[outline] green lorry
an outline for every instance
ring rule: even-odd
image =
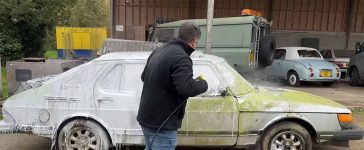
[[[266,18],[255,16],[238,16],[240,17],[218,18],[213,19],[212,36],[212,54],[225,58],[229,64],[235,68],[241,74],[252,72],[253,69],[270,65],[272,62],[272,52],[275,48],[275,40],[270,34],[271,22],[268,22]],[[156,42],[167,42],[177,36],[178,28],[183,22],[190,21],[194,22],[201,27],[201,37],[198,43],[197,50],[205,52],[206,34],[206,19],[193,19],[191,20],[183,20],[160,24],[156,24],[150,36],[151,36],[150,40]]]

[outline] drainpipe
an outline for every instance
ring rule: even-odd
[[[206,46],[205,53],[207,54],[211,54],[211,46],[212,42],[211,38],[212,30],[211,32],[212,27],[212,23],[214,10],[214,0],[208,0],[207,18],[206,27],[207,27],[206,34]]]

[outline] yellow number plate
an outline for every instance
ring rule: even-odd
[[[331,71],[326,70],[322,70],[324,71],[321,71],[320,76],[323,77],[332,77]]]

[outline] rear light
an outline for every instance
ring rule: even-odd
[[[254,62],[254,54],[252,50],[250,51],[249,52],[248,58],[249,62],[249,66],[252,66]]]
[[[336,65],[340,68],[347,68],[348,67],[348,63],[346,62],[335,62]]]
[[[343,63],[338,62],[338,63],[335,64],[340,68],[343,68],[344,67]]]
[[[309,77],[312,78],[314,77],[314,70],[311,66],[308,70],[309,70]]]
[[[338,114],[338,118],[340,125],[344,128],[348,128],[351,124],[353,122],[353,118],[351,113],[349,114]]]

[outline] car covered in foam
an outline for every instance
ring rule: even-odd
[[[205,76],[209,86],[207,92],[188,100],[182,126],[178,131],[178,145],[202,147],[211,146],[240,148],[253,146],[259,149],[310,149],[314,143],[320,143],[327,140],[340,141],[335,143],[346,143],[350,140],[360,140],[363,136],[363,130],[352,122],[351,111],[344,106],[331,100],[310,94],[289,90],[265,87],[254,87],[232,68],[223,58],[199,53],[194,53],[192,57],[193,61],[194,77],[201,75]],[[58,75],[42,80],[35,86],[8,98],[3,105],[3,111],[4,118],[0,123],[0,132],[5,133],[30,133],[46,137],[52,138],[54,142],[53,147],[60,149],[105,149],[116,146],[143,145],[144,141],[142,130],[136,119],[143,84],[140,77],[150,52],[121,52],[106,54],[96,59]]]

